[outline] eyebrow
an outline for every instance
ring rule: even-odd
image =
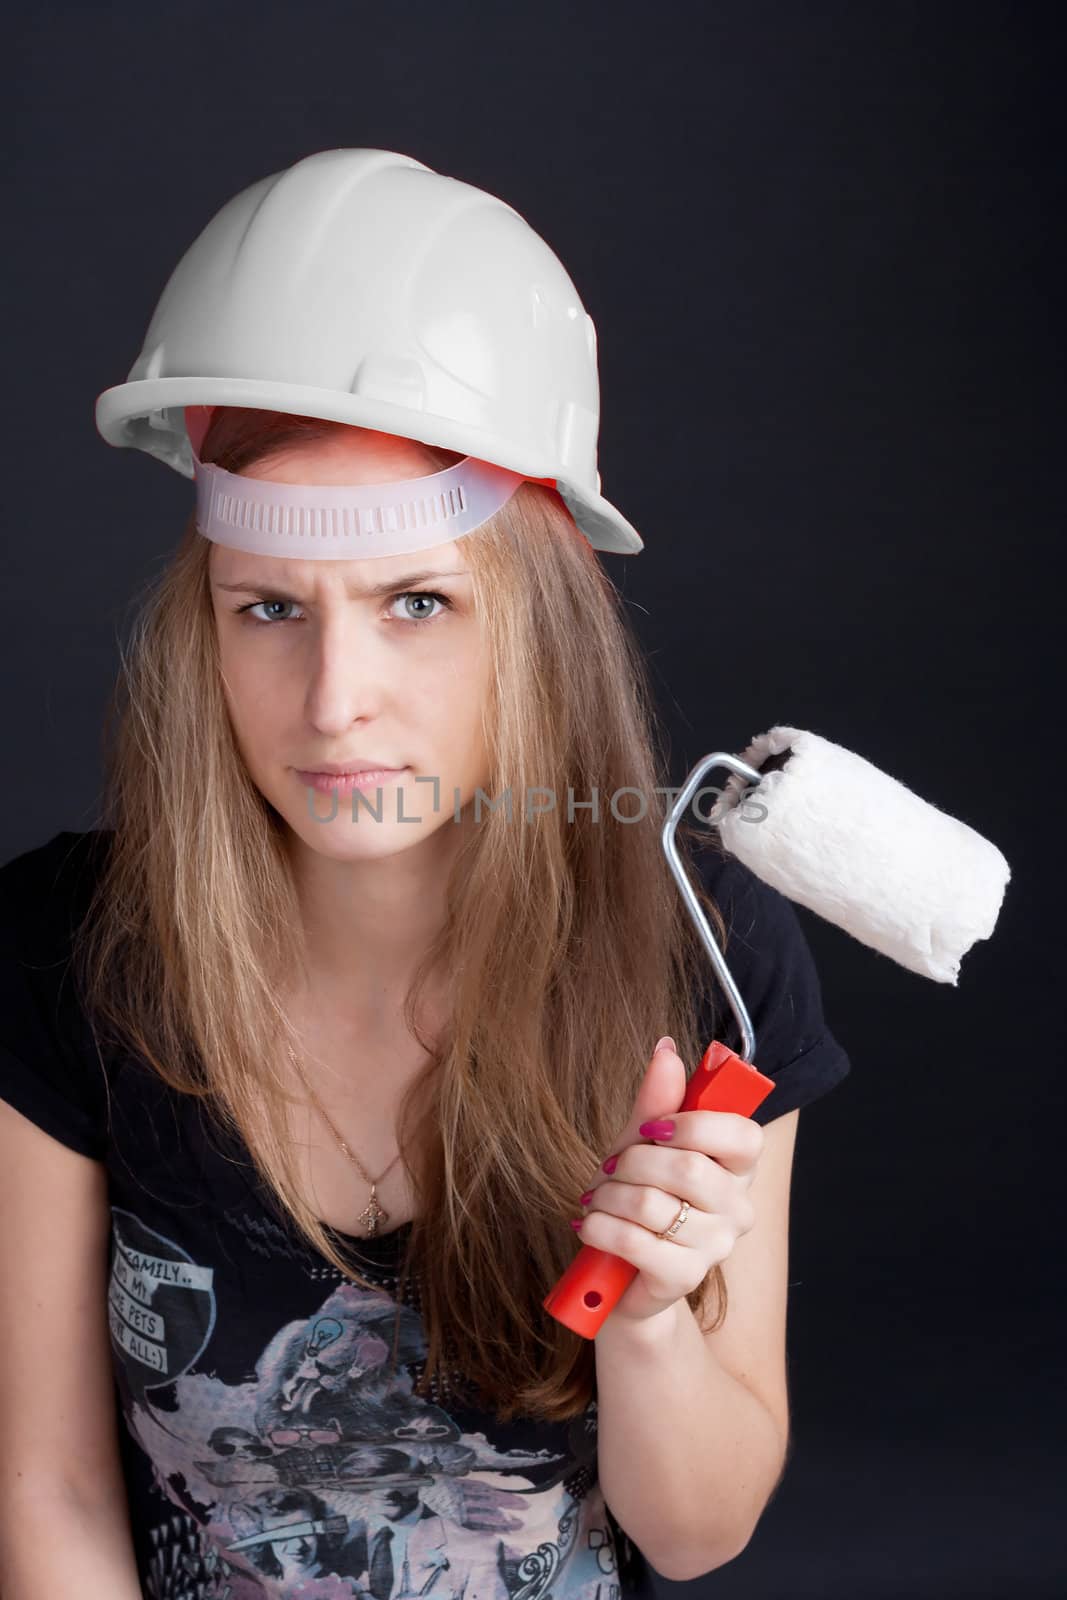
[[[348,585],[349,595],[367,598],[384,597],[412,585],[428,579],[439,580],[469,575],[466,569],[453,569],[445,570],[426,569],[408,573],[375,585],[361,587]],[[226,592],[255,592],[272,599],[289,599],[291,595],[276,585],[258,581],[251,576],[244,580],[232,583],[214,583],[213,587]]]

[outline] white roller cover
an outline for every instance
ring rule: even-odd
[[[780,725],[754,738],[740,758],[755,768],[791,749],[784,766],[766,773],[757,789],[731,773],[715,813],[723,846],[769,885],[913,972],[956,986],[962,956],[978,941],[992,935],[1011,871],[1002,851],[966,824],[944,813],[858,755],[814,733]],[[743,807],[736,804],[745,790],[750,798]]]

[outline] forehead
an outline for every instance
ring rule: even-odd
[[[355,596],[399,583],[467,575],[468,567],[459,541],[455,540],[406,554],[337,560],[305,560],[256,554],[213,542],[209,556],[209,576],[214,587],[276,588],[288,591],[335,590]]]
[[[442,471],[423,442],[402,436],[356,427],[342,427],[328,435],[294,440],[267,452],[243,470],[241,475],[290,484],[366,485],[422,477]]]

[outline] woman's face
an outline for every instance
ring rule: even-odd
[[[480,719],[488,683],[488,660],[461,539],[410,554],[359,559],[311,560],[255,555],[212,543],[209,572],[225,693],[238,745],[254,783],[309,849],[344,860],[376,858],[407,850],[447,827],[490,775]],[[417,443],[395,435],[352,433],[301,444],[255,464],[244,475],[293,484],[364,484],[417,477],[438,470]],[[344,782],[319,792],[304,773],[365,761],[403,771],[374,779],[357,794]]]

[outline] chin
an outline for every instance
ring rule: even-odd
[[[298,816],[281,813],[289,827],[308,849],[325,857],[340,861],[379,860],[402,854],[424,843],[443,827],[451,825],[451,815],[440,818],[432,815],[421,822],[386,821],[387,809],[381,822],[364,811],[359,812],[359,821],[354,821],[349,808],[341,803],[336,817],[316,823],[304,809]],[[330,809],[327,805],[323,811],[328,815]]]

